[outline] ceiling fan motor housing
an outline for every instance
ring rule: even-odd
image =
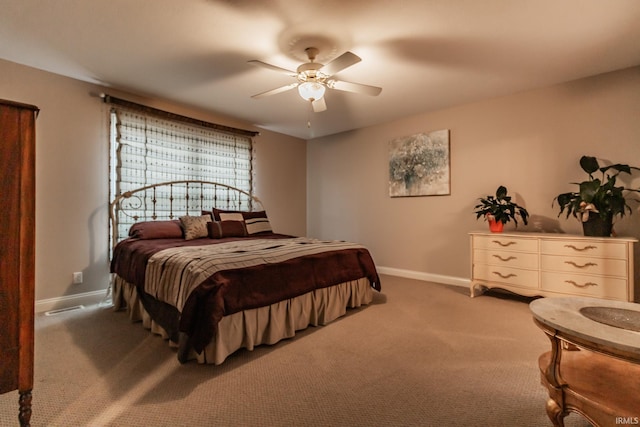
[[[328,76],[319,71],[323,66],[322,64],[310,62],[300,65],[297,69],[297,77],[300,82],[314,81],[321,83],[325,81]]]

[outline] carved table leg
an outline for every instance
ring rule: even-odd
[[[544,375],[546,384],[549,394],[549,398],[546,403],[546,412],[553,425],[557,427],[564,427],[564,417],[569,413],[565,410],[564,403],[564,392],[563,388],[565,384],[560,372],[560,367],[564,342],[556,336],[556,331],[546,327],[536,320],[535,323],[541,327],[550,341],[551,347],[551,356],[548,364],[544,369]]]
[[[564,418],[566,414],[554,399],[548,398],[546,405],[546,411],[549,418],[555,427],[564,427]]]
[[[30,427],[30,420],[32,412],[31,406],[32,400],[32,394],[30,389],[25,391],[19,391],[19,419],[21,427]]]

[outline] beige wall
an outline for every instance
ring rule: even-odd
[[[307,142],[263,130],[256,140],[256,193],[263,201],[276,232],[352,240],[366,244],[381,268],[460,279],[469,278],[468,231],[486,227],[471,213],[477,198],[492,192],[502,183],[534,217],[529,230],[541,229],[580,233],[579,223],[558,218],[550,203],[556,194],[573,189],[569,183],[584,178],[577,162],[582,153],[640,166],[640,68],[634,68],[566,84],[424,114],[381,125]],[[92,94],[107,92],[159,108],[226,125],[252,129],[250,124],[165,102],[133,96],[0,60],[0,98],[35,104],[42,109],[37,121],[36,270],[36,299],[65,304],[64,297],[105,290],[108,284],[107,237],[108,172],[107,107]],[[451,129],[451,196],[396,198],[388,197],[388,141],[396,137],[442,129]],[[618,233],[640,237],[640,211],[616,224]],[[73,271],[83,271],[85,284],[71,285]]]
[[[95,94],[106,92],[162,109],[225,125],[255,130],[250,124],[184,108],[170,103],[123,94],[101,87],[0,60],[0,98],[37,105],[41,109],[36,130],[36,300],[51,302],[43,305],[46,309],[69,305],[78,294],[100,293],[108,287],[108,109]],[[275,231],[300,235],[306,232],[306,146],[303,140],[262,130],[256,139],[256,158],[255,162],[256,194],[263,201]],[[72,272],[84,272],[84,284],[72,285]]]
[[[582,233],[580,225],[573,219],[558,218],[551,201],[557,194],[575,189],[570,183],[586,178],[577,161],[583,155],[592,155],[610,161],[640,166],[640,67],[621,71],[560,85],[423,114],[381,125],[309,141],[307,145],[308,234],[322,238],[338,238],[366,243],[379,267],[402,270],[400,274],[441,276],[462,282],[470,277],[468,231],[487,228],[482,220],[476,222],[473,208],[478,197],[494,193],[498,185],[505,185],[518,203],[524,205],[533,217],[529,227],[518,229]],[[390,198],[388,194],[388,142],[396,137],[450,128],[451,166],[451,196]],[[634,214],[619,221],[615,227],[619,234],[640,237],[640,214],[633,203]],[[640,188],[640,179],[635,178],[634,185]]]

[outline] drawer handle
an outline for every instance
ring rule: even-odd
[[[584,284],[581,285],[572,280],[565,280],[565,283],[568,283],[580,288],[585,288],[589,286],[598,286],[597,284],[592,282],[588,282]]]
[[[502,247],[509,247],[509,246],[517,244],[517,242],[513,241],[506,242],[504,243],[500,241],[496,240],[493,240],[492,243],[495,243]]]
[[[494,272],[496,271],[492,272],[492,273],[504,279],[507,279],[512,277],[516,277],[517,275],[513,273],[510,273],[505,275],[499,272]]]
[[[493,257],[497,258],[502,261],[507,262],[511,260],[517,259],[517,257],[513,256],[509,256],[504,258],[499,255],[495,255],[494,253]]]
[[[567,248],[568,248],[581,252],[592,249],[597,249],[597,246],[590,245],[584,246],[586,247],[579,248],[573,245],[569,244],[563,246]]]
[[[598,266],[597,265],[596,263],[588,262],[582,265],[578,265],[578,264],[572,261],[565,261],[565,263],[573,266],[577,268],[585,268],[594,266]]]

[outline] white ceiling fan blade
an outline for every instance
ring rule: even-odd
[[[361,61],[360,57],[348,51],[347,51],[327,64],[320,68],[321,72],[328,76],[335,74]]]
[[[251,98],[258,99],[256,98],[261,98],[267,96],[273,95],[287,91],[295,88],[298,86],[298,82],[287,85],[274,89],[264,92],[251,96]]]
[[[313,100],[312,103],[312,107],[314,112],[318,113],[319,112],[325,111],[327,108],[325,100],[323,95],[323,97],[317,100]]]
[[[372,96],[376,96],[380,94],[382,90],[382,88],[374,86],[335,80],[330,80],[326,83],[329,88],[361,94],[364,94]]]
[[[281,67],[270,64],[257,60],[250,60],[249,63],[281,73],[294,77],[298,76],[297,75],[297,72],[291,70],[285,69]]]

